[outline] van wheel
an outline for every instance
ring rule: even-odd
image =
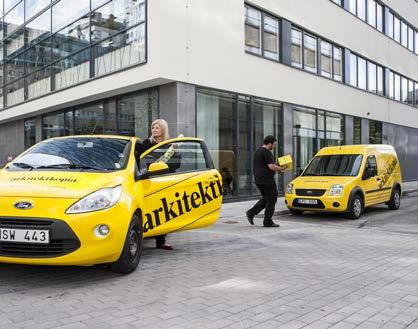
[[[300,210],[290,209],[289,210],[292,215],[302,215],[304,211]]]
[[[388,208],[391,210],[396,210],[400,208],[401,198],[401,193],[398,187],[396,187],[393,191],[391,197],[391,198],[388,203]]]
[[[353,219],[358,219],[361,217],[363,210],[363,201],[359,194],[355,194],[351,202],[347,216],[348,218]]]
[[[123,248],[122,252],[119,258],[116,262],[110,264],[110,267],[113,272],[122,273],[126,274],[130,273],[136,269],[139,263],[142,252],[143,242],[143,232],[141,222],[138,215],[136,213],[131,220]]]

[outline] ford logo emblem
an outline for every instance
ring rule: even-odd
[[[312,194],[314,192],[309,190],[307,192],[308,194]]]
[[[33,204],[31,202],[21,201],[22,202],[18,202],[14,204],[14,207],[17,209],[23,210],[27,210],[33,208]]]

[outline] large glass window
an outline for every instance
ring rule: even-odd
[[[252,160],[249,155],[251,147],[251,113],[251,98],[246,96],[238,96],[238,125],[239,137],[237,161],[237,189],[239,195],[248,195],[252,194]],[[232,190],[232,177],[228,169],[224,170],[221,167],[221,172],[226,195],[231,194]]]
[[[382,144],[382,122],[375,121],[373,120],[369,120],[369,143],[372,144]]]
[[[31,119],[26,119],[24,122],[24,141],[25,149],[26,149],[32,146],[36,143],[36,122],[35,118],[29,118]]]
[[[362,138],[361,131],[361,118],[359,117],[353,117],[353,144],[362,144],[362,141],[361,136]]]
[[[394,40],[398,42],[400,42],[401,38],[401,23],[399,19],[395,15],[394,17]]]
[[[33,16],[41,11],[51,3],[51,0],[25,0],[25,7],[26,13],[25,11],[26,19],[26,20],[31,18]]]
[[[61,0],[52,7],[52,32],[56,32],[67,25],[75,21],[79,18],[87,14],[90,9],[90,3],[91,2],[87,1],[62,0]]]
[[[389,37],[393,39],[394,37],[394,17],[392,13],[390,12],[389,11],[388,18],[388,23],[387,32]]]
[[[279,59],[279,24],[278,20],[274,18],[264,14],[263,44],[263,53],[266,57],[277,60]]]
[[[19,54],[23,52],[25,48],[25,34],[23,29],[21,29],[10,37],[4,41],[5,48],[6,52],[6,60],[14,57]]]
[[[414,30],[410,27],[408,25],[408,46],[409,50],[414,51]]]
[[[357,16],[364,21],[366,21],[366,0],[358,0],[357,7]]]
[[[379,66],[377,66],[377,93],[381,95],[384,95],[384,72],[383,67]]]
[[[357,56],[353,54],[350,54],[350,84],[353,86],[357,86],[358,77],[357,76]]]
[[[317,130],[316,121],[316,114],[315,110],[307,109],[298,107],[294,109],[293,114],[293,148],[294,152],[293,156],[294,160],[294,175],[300,175],[303,170],[310,160],[316,153],[316,128]]]
[[[308,34],[304,33],[303,35],[304,43],[304,69],[311,72],[316,73],[317,73],[317,39],[314,37]]]
[[[400,101],[401,99],[401,80],[399,75],[398,74],[394,74],[394,96],[395,100]]]
[[[366,90],[367,72],[366,64],[366,60],[360,57],[358,57],[358,87],[362,89]]]
[[[342,64],[342,49],[338,47],[334,46],[333,49],[333,76],[334,80],[341,81],[342,81],[342,71],[343,73]]]
[[[352,14],[357,15],[357,0],[349,0],[349,10]]]
[[[325,76],[330,78],[332,73],[332,46],[329,42],[321,41],[321,75]]]
[[[16,80],[21,78],[24,77],[25,73],[25,54],[22,54],[15,57],[11,60],[7,62],[5,67],[6,69],[5,76],[6,74],[6,83],[9,83]]]
[[[415,85],[415,106],[418,107],[418,82],[416,82]]]
[[[66,133],[68,125],[68,123],[66,123],[66,117],[64,112],[60,112],[62,113],[54,113],[48,114],[43,116],[43,138],[46,139],[68,135]]]
[[[302,68],[302,33],[299,29],[292,28],[291,33],[291,58],[292,66]]]
[[[24,2],[22,1],[12,9],[9,13],[4,16],[4,23],[6,32],[6,36],[9,35],[20,27],[24,22]]]
[[[378,3],[376,3],[376,27],[379,31],[383,32],[383,6]]]
[[[389,76],[389,98],[393,99],[395,98],[394,91],[394,76],[393,72],[390,71]]]
[[[52,11],[48,10],[42,14],[26,25],[27,41],[28,47],[39,42],[39,41],[44,39],[50,36],[51,24],[51,12]]]
[[[401,101],[406,103],[408,98],[408,81],[405,77],[401,77]]]
[[[407,103],[413,106],[414,106],[414,82],[411,80],[409,80],[408,83],[408,88]]]
[[[377,93],[377,80],[376,82],[377,76],[377,70],[376,65],[370,62],[368,62],[368,77],[367,81],[368,87],[367,89],[372,92]]]
[[[60,89],[72,85],[79,83],[88,79],[90,72],[89,52],[88,49],[70,56],[58,62],[54,63],[52,67],[54,76],[55,85],[55,89]]]
[[[344,144],[344,133],[345,125],[344,116],[339,114],[327,112],[326,115],[326,135],[325,137],[327,146],[339,146]]]
[[[374,0],[367,0],[368,4],[367,13],[367,21],[371,26],[376,27],[376,1]]]
[[[401,24],[401,44],[406,47],[408,46],[408,27],[405,22],[402,21]]]
[[[261,11],[255,9],[246,5],[245,8],[246,12],[245,21],[245,40],[246,50],[253,53],[261,54]]]
[[[6,87],[6,105],[8,106],[12,106],[16,104],[20,103],[24,101],[24,81],[22,80],[17,80],[17,81],[7,86]]]
[[[99,134],[103,133],[103,103],[94,104],[86,106],[79,108],[74,111],[74,117],[75,133],[76,135],[85,134]]]
[[[35,72],[31,74],[26,77],[27,91],[27,95],[28,99],[35,98],[46,94],[50,92],[51,82],[51,74],[50,67],[46,67]]]
[[[27,75],[47,65],[51,62],[51,58],[50,39],[46,39],[28,49],[26,53],[26,63]]]

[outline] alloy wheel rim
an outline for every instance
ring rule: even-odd
[[[361,211],[361,201],[358,199],[356,199],[354,203],[354,213],[357,218],[360,215]]]
[[[394,202],[396,207],[399,207],[400,203],[400,195],[398,191],[396,191],[394,197]]]
[[[134,259],[136,255],[138,250],[138,246],[137,235],[133,227],[130,232],[129,243],[129,255],[131,259]]]

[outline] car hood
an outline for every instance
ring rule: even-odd
[[[123,182],[123,177],[118,172],[104,173],[98,173],[74,171],[9,171],[4,169],[0,171],[0,197],[43,197],[66,198],[71,198],[78,199],[101,188],[117,186]]]
[[[297,178],[292,182],[295,188],[310,188],[329,189],[332,185],[337,184],[346,185],[356,179],[356,177],[348,176],[301,176]]]

